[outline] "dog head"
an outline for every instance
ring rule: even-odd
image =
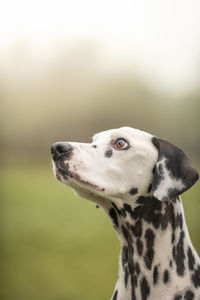
[[[168,201],[176,197],[185,191],[195,183],[198,178],[198,174],[182,150],[163,140],[156,138],[149,133],[128,127],[122,127],[122,128],[105,131],[95,135],[91,143],[58,142],[53,145],[51,149],[52,154],[54,174],[61,182],[71,187],[82,197],[95,201],[99,196],[113,201],[117,199],[130,203],[136,198],[150,194],[161,201]]]

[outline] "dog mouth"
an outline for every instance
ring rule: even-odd
[[[70,176],[71,178],[72,176],[72,175],[69,169],[69,164],[67,163],[65,164],[63,160],[53,160],[54,166],[56,167],[55,170],[55,175],[58,180],[62,181],[62,177],[66,180],[68,180]]]
[[[64,163],[64,161],[60,160],[57,161],[53,161],[56,168],[55,169],[55,177],[61,182],[67,184],[77,185],[79,186],[91,188],[99,192],[101,192],[105,191],[105,187],[101,187],[96,184],[82,178],[78,173],[71,170],[70,169],[69,163]]]

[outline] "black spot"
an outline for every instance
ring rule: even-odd
[[[105,151],[105,157],[110,158],[113,154],[113,150],[111,149],[109,149]]]
[[[130,244],[128,244],[128,257],[131,257],[132,258],[134,253],[134,249],[132,245]]]
[[[181,212],[180,214],[178,213],[175,219],[175,226],[176,228],[180,227],[181,230],[183,226],[183,220]]]
[[[114,208],[112,208],[109,210],[109,214],[113,221],[116,227],[118,227],[119,226],[118,221],[118,219],[116,211]]]
[[[132,242],[132,238],[129,232],[125,227],[123,224],[122,226],[121,229],[122,227],[122,232],[124,236],[127,241],[128,242],[130,242],[128,243]]]
[[[124,276],[125,287],[127,287],[129,275],[128,267],[125,267],[125,278]]]
[[[181,294],[177,294],[176,296],[175,294],[174,300],[181,300],[182,299],[182,295]]]
[[[140,266],[138,262],[136,262],[135,265],[136,274],[139,275],[141,271],[140,268]]]
[[[176,246],[173,246],[172,251],[173,257],[175,260],[176,254]]]
[[[189,290],[185,293],[184,298],[186,300],[193,300],[194,298],[194,293],[190,290]]]
[[[138,287],[136,286],[138,285],[137,276],[135,275],[131,275],[131,282],[132,288]]]
[[[126,212],[123,208],[120,210],[120,214],[124,217],[126,217]]]
[[[156,284],[158,283],[159,275],[158,266],[157,264],[154,268],[153,275],[153,283]]]
[[[173,231],[174,233],[175,227],[175,223],[174,208],[172,203],[166,203],[162,204],[165,206],[165,211],[162,217],[161,224],[161,229],[164,231],[167,227],[170,222],[171,222]]]
[[[154,174],[155,170],[155,166],[156,168],[155,164],[152,170],[152,174]]]
[[[151,269],[152,264],[154,256],[154,251],[153,247],[154,245],[155,235],[151,229],[147,229],[145,233],[146,245],[146,251],[144,256],[144,260],[147,268],[150,269]]]
[[[169,265],[172,269],[172,260],[170,260]]]
[[[92,145],[93,148],[97,148],[97,145]]]
[[[139,205],[135,207],[135,208],[131,213],[132,218],[135,219],[142,219],[151,224],[157,229],[158,228],[161,226],[162,218],[163,217],[161,213],[162,208],[162,204],[161,201],[157,200],[156,198],[150,197],[139,197],[136,201],[137,204]],[[170,220],[167,221],[170,222]]]
[[[114,202],[111,202],[112,204],[119,216],[121,216],[125,217],[126,215],[126,213],[124,209],[125,208],[119,209]]]
[[[142,241],[138,238],[136,241],[136,245],[138,254],[141,256],[142,256],[143,250],[143,245]]]
[[[138,190],[137,188],[133,188],[128,192],[132,195],[133,195],[137,194]]]
[[[149,228],[148,228],[145,233],[146,245],[147,243],[147,248],[153,248],[154,244],[155,236],[154,232]]]
[[[113,296],[112,300],[117,300],[118,292],[118,290],[116,290]]]
[[[124,207],[125,211],[129,212],[130,214],[132,211],[132,209],[130,205],[126,203],[124,203]]]
[[[179,276],[183,276],[184,274],[185,267],[184,262],[185,258],[184,247],[184,239],[185,235],[184,231],[181,231],[178,243],[177,242],[177,247],[173,250],[173,254],[175,259],[176,265],[176,269],[177,273]]]
[[[100,206],[98,205],[96,205],[96,208],[100,208]]]
[[[128,261],[129,272],[132,274],[133,272],[134,274],[135,268],[133,258],[130,258]]]
[[[131,299],[132,300],[137,300],[135,293],[135,288],[132,288]]]
[[[169,279],[169,274],[168,270],[165,270],[163,276],[163,281],[166,285],[168,283],[170,278]]]
[[[137,222],[136,220],[135,226],[132,226],[131,229],[133,233],[135,236],[136,237],[141,237],[142,233],[142,222],[140,218]]]
[[[175,232],[173,230],[171,237],[171,243],[173,244],[175,240]]]
[[[152,184],[150,184],[148,188],[147,193],[150,193],[152,189]]]
[[[129,234],[127,230],[123,224],[122,227],[122,232],[126,240],[128,241]]]
[[[127,264],[128,260],[128,248],[125,246],[123,246],[122,249],[122,264],[124,268],[125,264]]]
[[[162,219],[162,214],[158,212],[157,214],[156,212],[153,218],[152,221],[153,226],[157,229],[160,227]]]
[[[134,274],[133,276],[132,274],[131,279],[132,293],[131,294],[132,298],[131,296],[131,300],[137,300],[136,297],[135,293],[135,289],[137,286],[137,278]]]
[[[135,269],[133,258],[134,250],[133,246],[130,244],[128,246],[128,263],[129,271],[132,275],[134,273]]]
[[[148,296],[150,293],[150,288],[148,283],[145,277],[143,277],[140,282],[141,295],[142,299],[142,300],[146,300]]]
[[[193,270],[194,268],[195,263],[195,259],[191,249],[192,248],[188,247],[188,253],[187,251],[188,259],[188,265],[190,270]]]
[[[200,287],[200,265],[199,265],[192,275],[192,278],[191,276],[194,286],[197,287],[195,288]]]
[[[154,256],[154,252],[153,248],[149,249],[147,250],[149,251],[146,251],[144,258],[145,263],[147,268],[150,270],[151,270],[151,268]]]

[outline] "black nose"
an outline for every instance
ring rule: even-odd
[[[72,148],[71,144],[65,142],[61,143],[62,142],[58,142],[54,144],[53,144],[51,148],[51,153],[54,160],[58,159],[60,156],[64,156],[66,159],[70,159],[72,155],[73,147]]]

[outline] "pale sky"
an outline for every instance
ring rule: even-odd
[[[47,52],[54,48],[62,41],[93,40],[99,44],[104,58],[104,64],[115,68],[124,67],[136,69],[143,78],[151,83],[159,89],[181,92],[194,89],[200,84],[200,0],[194,0],[110,0],[73,0],[69,1],[23,0],[3,0],[0,5],[0,63],[7,56],[14,43],[20,38],[25,37],[36,57],[40,57],[41,64]]]

